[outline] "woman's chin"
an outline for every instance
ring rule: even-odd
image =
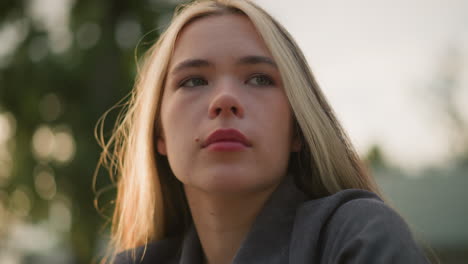
[[[229,172],[211,174],[204,174],[203,176],[191,178],[191,184],[192,186],[202,190],[207,193],[219,195],[245,194],[262,192],[274,187],[279,181],[279,179],[272,179],[268,177],[258,177],[261,175],[250,173],[235,173]]]

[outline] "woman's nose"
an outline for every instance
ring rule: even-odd
[[[233,95],[228,93],[223,93],[216,96],[212,101],[209,107],[209,118],[213,119],[220,116],[223,116],[227,117],[231,115],[238,118],[243,118],[244,114],[244,109],[237,98]]]

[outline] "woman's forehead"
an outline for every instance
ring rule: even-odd
[[[252,22],[245,15],[237,14],[223,14],[204,17],[191,22],[182,29],[176,41],[172,61],[172,65],[184,60],[197,58],[214,59],[232,56],[258,56],[271,57],[270,53],[261,37]]]

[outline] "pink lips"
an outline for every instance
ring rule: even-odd
[[[239,151],[251,146],[251,144],[245,136],[239,131],[235,129],[219,129],[211,133],[202,144],[202,148],[208,148],[215,151]]]

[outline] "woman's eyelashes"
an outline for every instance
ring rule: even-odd
[[[208,81],[201,77],[189,77],[180,82],[178,86],[181,87],[191,87],[208,85]]]
[[[269,76],[270,75],[262,74],[252,74],[245,82],[245,84],[255,86],[271,86],[275,85],[274,79]],[[188,77],[190,78],[186,78],[180,82],[179,81],[178,87],[183,87],[188,88],[200,86],[205,86],[209,84],[209,83],[205,78],[201,77]]]
[[[265,74],[254,74],[253,76],[248,79],[246,83],[251,85],[258,86],[271,86],[275,84],[272,78]]]

